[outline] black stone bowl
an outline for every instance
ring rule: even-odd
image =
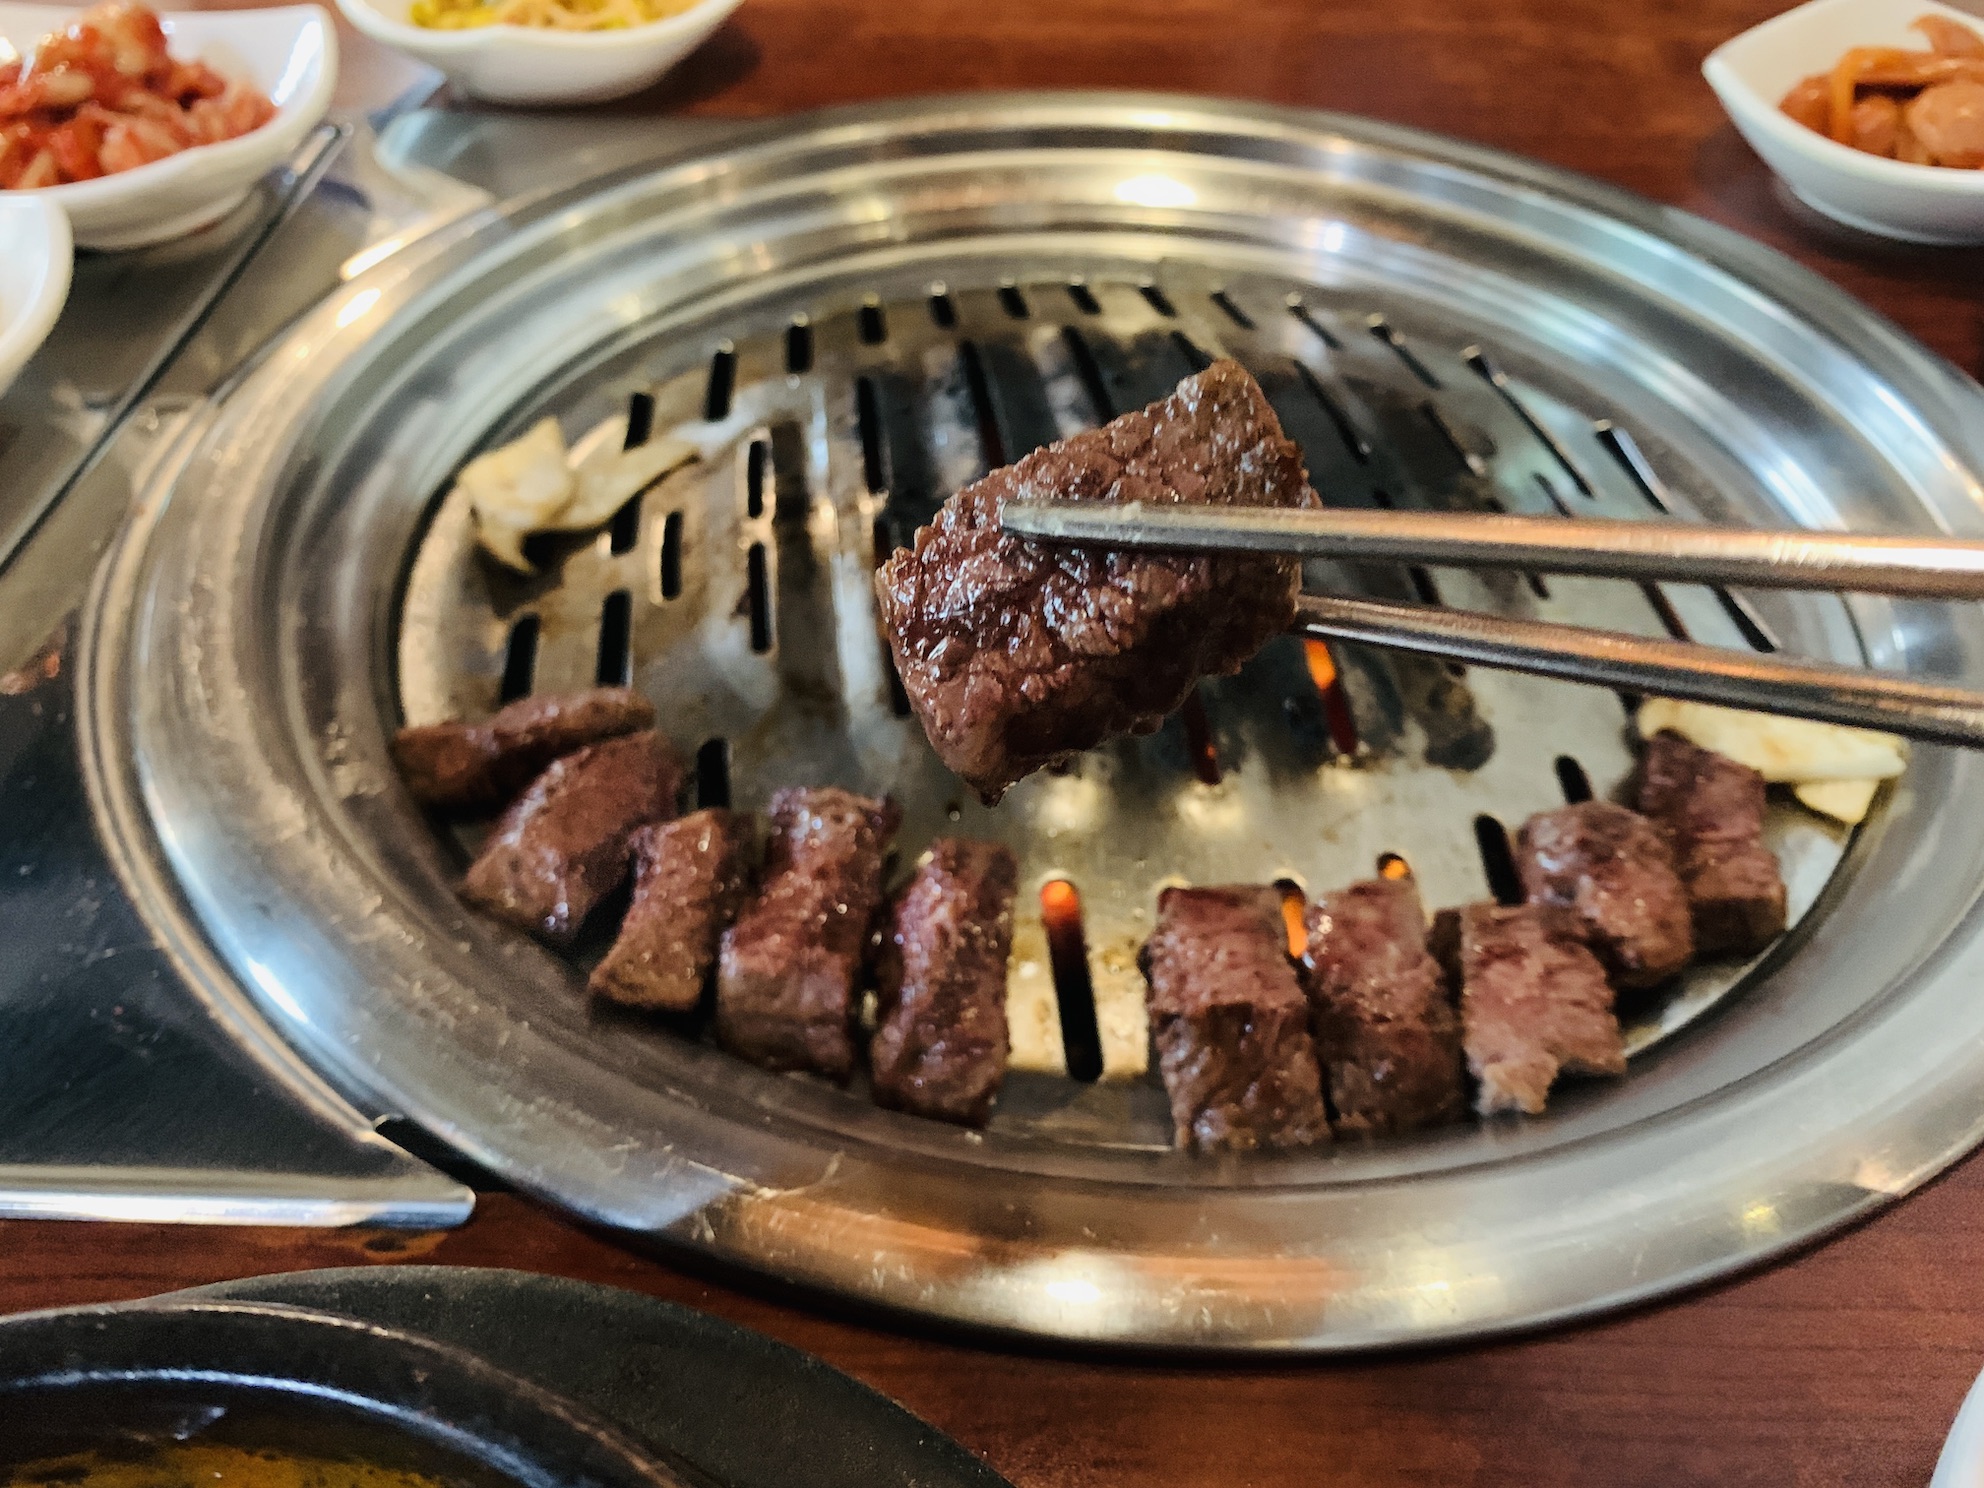
[[[35,1313],[0,1321],[0,1484],[28,1463],[80,1453],[130,1462],[185,1442],[292,1453],[426,1476],[457,1488],[685,1488],[684,1480],[628,1440],[616,1427],[536,1383],[511,1375],[456,1347],[393,1329],[300,1308],[259,1303],[160,1301]]]

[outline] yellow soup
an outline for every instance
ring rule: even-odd
[[[665,19],[691,9],[699,0],[414,0],[409,16],[416,25],[434,29],[467,29],[499,24],[578,31],[626,28]]]

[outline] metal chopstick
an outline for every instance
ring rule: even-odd
[[[1984,599],[1984,542],[1951,538],[1878,536],[1806,531],[1767,531],[1702,525],[1487,514],[1224,507],[1026,500],[1003,504],[1002,530],[1038,540],[1134,549],[1264,552],[1303,556],[1578,574],[1625,579],[1841,590],[1951,600]]]
[[[1306,594],[1299,599],[1295,630],[1301,634],[1411,651],[1474,664],[1755,711],[1883,730],[1925,742],[1984,748],[1984,693],[1830,664],[1788,661],[1715,647],[1435,607]]]

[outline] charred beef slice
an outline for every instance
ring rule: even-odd
[[[1478,1081],[1477,1108],[1484,1116],[1504,1110],[1539,1114],[1558,1073],[1622,1074],[1627,1069],[1622,1037],[1613,1009],[1614,996],[1602,966],[1585,943],[1585,926],[1573,911],[1552,905],[1505,906],[1478,904],[1439,913],[1432,937],[1460,990],[1463,1043],[1469,1068]]]
[[[526,698],[510,704],[480,723],[448,722],[399,729],[393,741],[393,755],[413,795],[424,804],[454,810],[493,809],[511,800],[553,760],[589,744],[653,727],[655,712],[648,700],[627,688],[599,688],[572,694]]]
[[[626,1006],[670,1012],[694,1011],[715,962],[720,937],[736,917],[749,885],[750,832],[747,819],[724,809],[704,809],[674,821],[640,827],[629,839],[636,874],[633,897],[615,944],[593,972],[588,986],[593,994]]]
[[[770,805],[771,829],[760,884],[722,940],[718,963],[715,1031],[724,1048],[771,1070],[804,1069],[843,1079],[854,1069],[853,1019],[870,930],[881,902],[884,853],[900,819],[896,805],[835,788],[790,788],[775,792]]]
[[[1698,954],[1747,956],[1757,953],[1784,931],[1787,919],[1786,889],[1776,857],[1762,840],[1766,794],[1764,778],[1752,768],[1672,734],[1662,733],[1647,741],[1635,785],[1636,805],[1667,838],[1689,899]]]
[[[1316,1054],[1308,1026],[1308,1005],[1288,954],[1278,892],[1266,886],[1246,886],[1165,889],[1160,896],[1157,925],[1143,952],[1152,1029],[1179,1147],[1206,1150],[1296,1147],[1329,1139]]]
[[[1465,1114],[1460,1029],[1443,970],[1427,950],[1427,922],[1416,887],[1410,879],[1378,879],[1323,895],[1308,909],[1304,968],[1311,1009],[1311,1026],[1338,1132],[1403,1132],[1456,1120]]]
[[[1515,857],[1528,902],[1569,907],[1585,921],[1589,942],[1619,988],[1650,988],[1683,969],[1694,956],[1691,907],[1666,840],[1646,817],[1611,802],[1593,800],[1537,814],[1519,832]]]
[[[580,749],[551,763],[502,817],[463,881],[463,897],[502,919],[556,944],[570,941],[596,905],[622,883],[628,871],[628,839],[639,826],[674,816],[683,776],[683,764],[665,738],[651,731],[622,736]]]
[[[1147,555],[1042,545],[1001,534],[998,511],[1005,500],[1031,499],[1298,507],[1313,504],[1298,449],[1285,437],[1260,388],[1240,365],[1224,359],[1185,381],[1166,399],[1034,453],[958,492],[875,576],[880,615],[905,691],[938,756],[990,804],[1018,779],[1121,733],[1152,732],[1204,675],[1231,673],[1292,621],[1300,564],[1284,557]]]
[[[1005,999],[1018,876],[1017,860],[1006,846],[982,841],[939,839],[897,900],[877,964],[881,1016],[869,1050],[873,1095],[879,1104],[925,1116],[982,1126],[1004,1078],[1008,1051]]]

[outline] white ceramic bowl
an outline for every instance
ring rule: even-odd
[[[1984,1377],[1979,1378],[1966,1396],[1939,1457],[1929,1488],[1984,1488]]]
[[[486,102],[546,106],[596,102],[626,96],[648,87],[711,35],[742,0],[704,0],[683,13],[643,26],[592,32],[500,25],[461,30],[437,30],[414,25],[409,18],[412,0],[337,0],[343,14],[361,33],[444,73],[460,92]]]
[[[94,180],[45,188],[33,194],[57,205],[67,214],[77,245],[97,249],[131,248],[169,240],[206,227],[231,211],[265,173],[289,156],[326,113],[337,78],[337,49],[333,19],[321,6],[305,5],[259,11],[172,13],[161,16],[173,54],[202,60],[226,76],[249,80],[276,104],[276,116],[259,130],[230,141],[190,149],[141,167]],[[68,25],[78,13],[75,8],[0,2],[0,37],[22,52],[44,35]]]
[[[68,296],[73,259],[70,226],[62,211],[38,192],[0,192],[0,393],[4,393],[50,332]]]
[[[1984,242],[1984,170],[1929,167],[1888,160],[1851,149],[1793,121],[1778,108],[1784,96],[1801,78],[1830,70],[1846,50],[1869,44],[1926,49],[1927,40],[1908,26],[1917,17],[1934,11],[1984,31],[1978,17],[1932,0],[1813,0],[1733,38],[1709,56],[1702,70],[1742,135],[1802,201],[1840,222],[1892,238],[1925,243],[1962,244]]]

